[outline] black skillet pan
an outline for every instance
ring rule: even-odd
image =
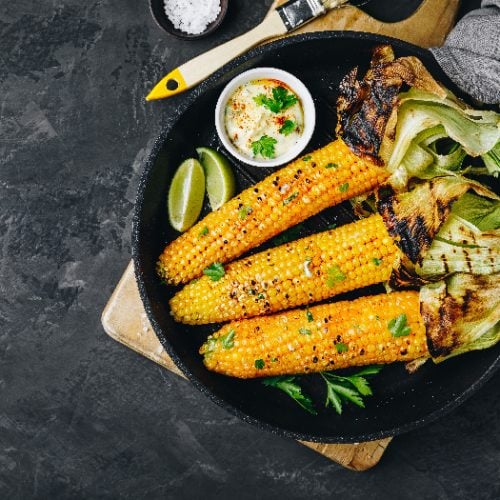
[[[309,441],[334,442],[354,442],[372,440],[405,432],[432,421],[455,408],[478,389],[500,366],[500,346],[454,358],[439,365],[428,362],[413,375],[408,375],[401,364],[387,366],[373,381],[374,397],[368,398],[365,410],[346,404],[342,416],[323,406],[325,388],[318,375],[303,377],[300,383],[317,404],[319,414],[315,416],[308,414],[286,395],[275,389],[266,387],[258,380],[239,380],[212,373],[205,369],[198,349],[208,334],[216,330],[219,326],[192,327],[174,323],[169,314],[168,301],[176,289],[162,285],[155,273],[155,263],[165,244],[178,235],[167,223],[166,198],[169,184],[174,171],[183,159],[196,155],[195,148],[200,145],[220,147],[214,125],[214,110],[217,98],[225,84],[240,72],[256,66],[274,66],[289,71],[303,81],[314,96],[317,113],[317,127],[309,146],[309,150],[325,144],[332,138],[335,125],[335,104],[338,82],[354,66],[366,67],[373,47],[380,43],[391,43],[397,56],[416,55],[423,61],[432,74],[453,90],[458,91],[440,69],[429,52],[398,40],[373,35],[349,32],[323,32],[292,37],[257,48],[228,64],[183,99],[178,114],[169,121],[157,140],[145,164],[136,201],[133,235],[133,255],[137,280],[145,309],[159,339],[176,364],[198,389],[224,408],[246,421],[278,434]],[[301,236],[324,229],[332,222],[340,224],[354,220],[347,204],[330,209],[307,221]],[[238,180],[238,188],[242,189],[269,174],[272,170],[245,166],[232,161]],[[382,288],[363,289],[363,294],[381,292]],[[355,292],[343,297],[354,298],[361,293]]]

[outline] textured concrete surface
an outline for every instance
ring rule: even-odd
[[[500,374],[451,415],[438,422],[394,440],[379,466],[363,475],[349,472],[294,442],[263,433],[226,414],[182,380],[111,340],[103,333],[98,316],[130,257],[131,212],[142,159],[165,118],[176,104],[145,105],[142,98],[163,71],[257,23],[271,1],[232,0],[228,20],[216,35],[204,41],[185,43],[167,37],[152,23],[145,0],[37,1],[19,0],[0,4],[0,499],[44,498],[331,498],[409,499],[500,498]]]

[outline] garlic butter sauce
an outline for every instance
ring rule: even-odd
[[[274,79],[259,79],[250,81],[238,87],[227,101],[224,118],[226,131],[229,139],[239,152],[249,158],[276,158],[284,154],[297,144],[304,131],[304,113],[302,104],[296,93],[284,82]],[[258,147],[260,142],[264,143],[264,147]]]

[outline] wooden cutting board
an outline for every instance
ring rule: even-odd
[[[386,23],[377,20],[355,7],[347,5],[340,8],[331,10],[327,14],[296,30],[294,34],[314,31],[335,30],[343,30],[360,31],[395,37],[425,48],[442,45],[448,33],[454,25],[459,6],[460,0],[423,0],[418,9],[407,19],[393,23]],[[286,0],[275,0],[273,7],[282,4]]]
[[[405,20],[395,23],[383,23],[371,17],[354,7],[348,6],[331,11],[324,16],[309,23],[294,33],[329,30],[345,30],[362,31],[395,37],[425,47],[437,46],[441,45],[454,24],[460,0],[424,0],[414,14]],[[107,334],[119,342],[168,369],[179,376],[184,376],[170,358],[157,338],[149,322],[141,301],[134,274],[131,261],[104,309],[102,316],[102,324]],[[352,444],[329,444],[300,442],[317,452],[349,469],[360,471],[369,469],[378,463],[392,438],[388,438],[377,441]],[[279,0],[274,3],[272,8],[282,2]]]

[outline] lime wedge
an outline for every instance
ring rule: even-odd
[[[181,232],[186,230],[194,224],[198,218],[202,208],[205,191],[205,176],[203,168],[198,160],[190,158],[183,161],[175,173],[170,186],[168,196],[168,211],[170,223],[174,229]]]
[[[206,188],[211,208],[215,210],[217,209],[234,196],[236,188],[235,178],[231,166],[229,162],[222,154],[215,150],[207,147],[199,147],[196,149],[200,161],[204,168],[206,179]]]

